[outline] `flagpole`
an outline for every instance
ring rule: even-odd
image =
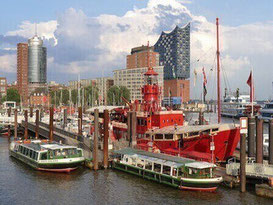
[[[252,114],[253,117],[254,113],[253,103],[254,99],[254,79],[253,66],[252,69],[252,75],[251,82],[252,80],[251,85],[251,91],[252,95],[251,93],[252,97],[251,102],[252,111],[251,115]]]

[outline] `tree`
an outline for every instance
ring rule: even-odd
[[[129,101],[130,99],[130,92],[128,88],[124,86],[113,86],[108,90],[107,95],[107,101],[109,105],[122,105],[126,104],[122,101],[121,97],[123,97]]]
[[[84,88],[85,104],[91,106],[95,105],[95,102],[98,100],[99,96],[99,91],[97,87],[95,86],[90,85],[90,86]]]
[[[16,103],[20,103],[20,96],[17,89],[13,88],[9,88],[8,90],[7,88],[7,95],[2,98],[2,102],[7,101],[15,101]]]

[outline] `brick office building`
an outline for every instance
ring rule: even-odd
[[[23,106],[27,106],[28,104],[28,44],[26,43],[18,43],[17,46],[17,85],[18,91],[22,99]]]
[[[131,55],[127,55],[126,66],[128,69],[135,68],[139,68],[148,67],[148,59],[147,61],[148,53],[148,47],[143,45],[142,46],[133,48],[131,50]],[[150,66],[153,67],[159,66],[159,53],[155,52],[154,53],[153,47],[149,47],[150,62]]]

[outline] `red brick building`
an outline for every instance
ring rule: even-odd
[[[46,107],[50,105],[51,99],[50,95],[46,95],[42,93],[33,93],[32,95],[31,93],[30,100],[30,105],[34,107]]]
[[[127,55],[127,58],[126,65],[128,69],[135,68],[139,68],[148,67],[148,59],[147,61],[148,53],[148,47],[146,46],[139,46],[141,47],[136,47],[131,49],[131,55]],[[159,66],[159,53],[153,51],[153,47],[149,47],[150,51],[149,50],[150,58],[150,66],[154,67]]]
[[[22,99],[23,106],[27,106],[28,104],[28,44],[26,43],[18,43],[17,46],[17,81],[18,91]]]
[[[185,80],[174,79],[170,80],[164,80],[164,97],[182,97],[182,102],[184,103],[189,101],[190,99],[190,80]],[[171,95],[170,93],[171,90]]]

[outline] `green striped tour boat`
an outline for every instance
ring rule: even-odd
[[[47,140],[19,140],[11,142],[9,150],[11,156],[34,168],[34,169],[43,171],[60,172],[69,172],[76,169],[79,166],[84,163],[85,158],[83,156],[83,150],[75,146],[71,146],[54,142],[50,142]]]
[[[201,162],[190,159],[162,154],[148,152],[141,150],[127,148],[120,150],[112,152],[112,168],[124,171],[151,180],[168,185],[172,186],[179,189],[186,190],[209,191],[215,191],[219,185],[223,180],[221,176],[216,176],[214,172],[216,165],[211,163],[205,162]]]

